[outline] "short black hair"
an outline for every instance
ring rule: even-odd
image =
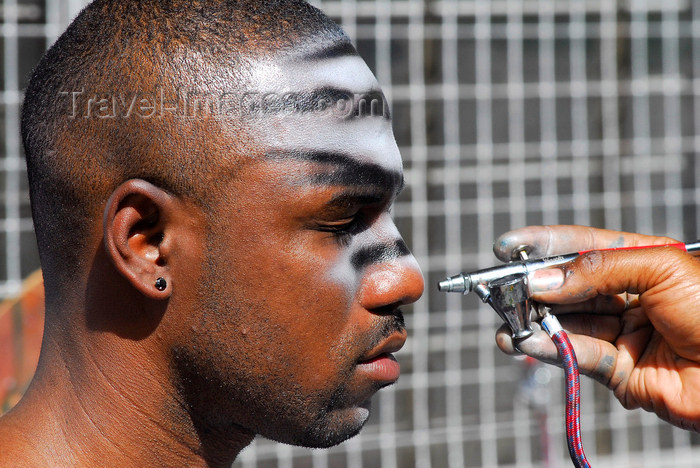
[[[189,197],[204,206],[208,183],[215,179],[220,161],[206,151],[203,142],[213,143],[210,134],[217,124],[215,119],[134,118],[126,111],[143,110],[141,99],[147,92],[149,97],[167,94],[170,100],[184,88],[190,93],[226,92],[246,82],[246,67],[250,61],[320,43],[352,47],[348,38],[336,24],[316,8],[300,0],[96,0],[85,8],[42,58],[31,77],[24,99],[21,127],[29,177],[32,211],[48,295],[77,272],[83,240],[99,221],[107,198],[120,183],[131,178],[145,179],[178,196]],[[238,138],[221,143],[226,157],[232,160],[245,153],[245,126],[241,124]]]

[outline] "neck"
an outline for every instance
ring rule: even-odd
[[[32,384],[17,407],[0,421],[0,446],[18,447],[12,455],[16,459],[41,456],[46,465],[55,465],[58,460],[74,466],[94,466],[106,463],[113,466],[182,466],[230,466],[237,455],[252,440],[253,435],[246,431],[215,428],[202,428],[197,417],[179,397],[174,388],[167,359],[155,352],[150,338],[138,341],[126,340],[110,333],[94,332],[76,333],[74,328],[70,340],[61,339],[60,334],[45,333],[39,365]],[[24,443],[27,457],[21,456]],[[80,336],[88,338],[81,342]]]

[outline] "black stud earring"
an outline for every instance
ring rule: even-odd
[[[158,277],[155,283],[156,290],[162,291],[165,290],[167,286],[167,281],[162,277]]]

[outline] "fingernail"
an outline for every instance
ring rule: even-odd
[[[556,290],[562,287],[565,279],[564,272],[557,268],[549,269],[538,270],[530,274],[528,278],[529,288],[532,293],[542,292]]]

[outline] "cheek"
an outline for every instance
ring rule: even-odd
[[[302,247],[298,251],[277,252],[281,255],[272,255],[269,251],[250,255],[263,259],[255,264],[252,259],[243,264],[251,265],[256,264],[256,268],[244,268],[234,274],[236,278],[232,283],[236,293],[228,292],[226,302],[237,310],[239,326],[248,331],[243,338],[254,346],[276,355],[275,359],[284,361],[286,365],[300,365],[313,358],[316,365],[340,342],[353,341],[348,335],[354,336],[353,311],[359,282],[357,272],[346,262],[317,255]],[[246,304],[242,308],[237,304]]]
[[[268,367],[267,372],[281,373],[342,365],[341,361],[356,357],[358,353],[353,347],[359,347],[360,329],[366,328],[357,305],[361,272],[353,268],[350,261],[350,249],[343,249],[332,243],[319,247],[317,238],[306,234],[286,239],[284,233],[270,232],[263,242],[257,237],[242,244],[239,239],[241,235],[235,227],[224,234],[226,250],[218,249],[219,255],[212,248],[208,275],[202,279],[203,291],[216,316],[218,341],[223,341],[220,345],[240,353],[245,353]]]
[[[292,338],[301,340],[310,348],[320,353],[344,339],[354,328],[354,307],[358,283],[356,272],[349,265],[340,263],[332,264],[309,260],[308,267],[293,283],[294,290],[279,295],[280,318],[285,324]]]
[[[350,249],[340,247],[335,241],[329,240],[320,247],[314,241],[314,236],[310,235],[308,240],[295,244],[279,258],[281,269],[285,278],[279,280],[286,283],[290,287],[300,292],[300,301],[312,310],[325,303],[330,307],[329,313],[340,312],[348,308],[357,294],[360,273],[352,267],[350,260]]]
[[[363,322],[356,299],[358,294],[359,275],[347,261],[337,260],[332,262],[322,257],[312,256],[306,251],[301,255],[290,258],[304,259],[287,265],[287,271],[304,266],[295,277],[287,277],[287,286],[275,290],[273,302],[268,298],[266,309],[276,314],[272,318],[279,327],[280,336],[279,351],[286,370],[294,369],[295,376],[303,378],[305,387],[322,387],[338,379],[340,374],[345,374],[363,351],[362,332],[368,326]]]

